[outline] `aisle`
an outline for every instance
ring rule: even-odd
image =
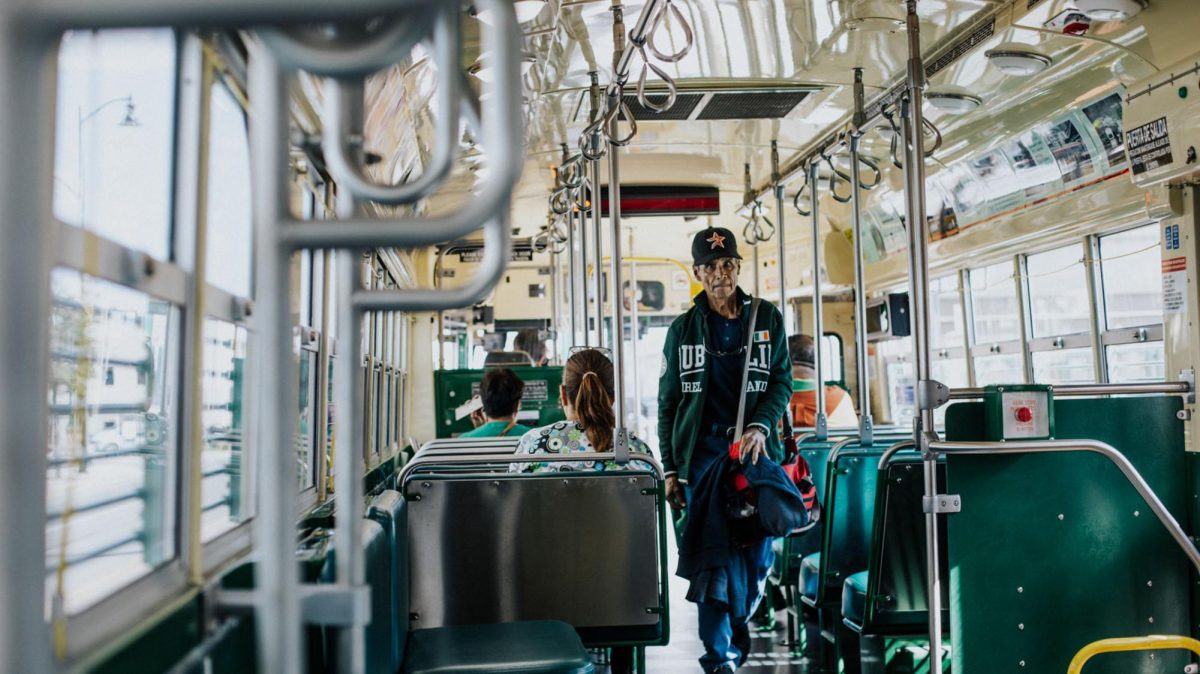
[[[676,557],[674,536],[668,536],[668,553],[670,577],[670,604],[671,638],[668,646],[647,648],[647,671],[652,674],[695,674],[701,671],[698,660],[704,649],[697,633],[697,607],[685,599],[687,582],[673,574]],[[786,617],[784,611],[778,611],[777,616],[779,631],[767,633],[753,633],[753,651],[750,657],[739,671],[748,674],[805,674],[809,671],[803,658],[789,656],[786,648],[775,645],[784,635],[783,627]]]

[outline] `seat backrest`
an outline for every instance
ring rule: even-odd
[[[388,586],[389,594],[386,609],[389,615],[391,654],[391,671],[398,671],[403,663],[408,627],[408,606],[409,590],[408,575],[407,520],[405,514],[405,503],[399,492],[386,489],[374,498],[368,508],[367,517],[380,525],[387,540],[389,572]]]
[[[812,480],[816,489],[817,499],[824,506],[827,480],[828,461],[833,441],[812,441],[800,444],[798,448],[800,456],[806,460],[810,468]],[[819,551],[821,544],[821,537],[814,531],[795,538],[789,541],[791,556],[798,559]]]
[[[633,641],[658,644],[665,635],[661,623],[665,612],[665,514],[662,482],[654,475],[635,471],[589,472],[478,475],[428,474],[408,480],[404,490],[409,528],[412,629],[470,624],[555,619],[575,626],[586,643]]]
[[[394,636],[392,550],[390,539],[385,530],[378,522],[368,519],[362,523],[362,549],[366,582],[370,591],[371,618],[364,631],[367,671],[394,671]],[[324,641],[324,652],[319,654],[327,667],[338,661],[339,640],[331,638],[335,631],[327,629]],[[336,563],[336,548],[329,546],[320,578],[323,583],[333,583],[337,580]]]
[[[928,620],[926,528],[923,508],[924,486],[923,462],[915,452],[895,456],[885,468],[878,470],[866,609],[864,616],[864,632],[882,630],[893,633],[910,629],[918,633],[927,628]],[[945,514],[938,529],[940,577],[948,578]],[[948,626],[948,581],[941,584],[944,624]],[[940,487],[945,485],[946,473],[944,460],[937,465],[937,481]]]
[[[496,351],[488,352],[485,358],[484,367],[506,365],[531,366],[534,364],[531,355],[523,351],[516,350],[512,351]]]
[[[843,582],[850,575],[867,569],[871,539],[875,500],[877,462],[884,449],[877,445],[870,449],[844,447],[829,463],[827,471],[826,497],[824,503],[820,575],[817,598],[819,604],[840,603]]]
[[[447,455],[479,453],[513,453],[519,444],[520,436],[510,436],[508,437],[473,438],[457,438],[436,440],[426,443],[415,456],[422,457],[434,455]]]

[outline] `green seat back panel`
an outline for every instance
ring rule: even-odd
[[[817,592],[817,604],[840,605],[843,582],[848,576],[868,568],[868,563],[875,503],[877,463],[883,449],[852,449],[847,447],[829,464],[827,474],[827,489],[822,532],[821,579]]]
[[[784,539],[783,551],[776,563],[776,575],[787,581],[793,581],[799,573],[799,563],[805,556],[819,551],[821,543],[820,527],[815,527],[802,534]],[[809,466],[819,503],[824,503],[827,468],[832,441],[814,442],[799,444],[800,456],[806,460]]]
[[[139,672],[160,672],[168,670],[201,641],[202,611],[199,599],[195,599],[186,603],[159,622],[151,626],[106,660],[90,671],[94,674],[127,674]]]
[[[408,621],[408,573],[407,520],[404,510],[405,504],[399,492],[388,490],[379,494],[372,502],[368,510],[368,518],[380,524],[386,536],[389,550],[389,585],[391,593],[388,603],[392,630],[391,639],[391,671],[397,671],[404,660]]]
[[[1102,456],[1088,453],[1009,456],[948,456],[947,463],[948,490],[962,496],[962,512],[948,516],[953,667],[954,672],[1026,671],[1033,672],[1064,672],[1076,650],[1097,639],[1155,634],[1189,634],[1189,567],[1185,556],[1119,470]],[[1178,521],[1186,521],[1185,464],[1182,423],[1174,416],[1181,407],[1180,398],[1155,396],[1054,401],[1057,438],[1090,438],[1107,442],[1126,455]],[[1189,659],[1181,652],[1106,654],[1088,664],[1087,674],[1118,674],[1181,671]],[[947,436],[956,440],[983,439],[983,404],[959,402],[947,411]],[[1015,669],[1018,660],[1027,663],[1023,670]]]
[[[415,631],[410,634],[407,658],[402,671],[406,674],[444,674],[469,672],[505,674],[584,674],[593,672],[594,668],[577,634],[568,624],[556,621],[528,621],[522,622],[442,627]]]
[[[364,632],[367,672],[395,671],[395,639],[392,583],[393,577],[391,541],[383,526],[373,520],[363,521],[362,536],[362,545],[365,579],[369,587],[371,618]],[[320,655],[328,668],[334,668],[338,661],[340,644],[335,629],[324,630],[325,649]],[[337,578],[337,551],[330,545],[320,579],[324,583],[334,583]]]
[[[924,467],[920,457],[912,452],[892,459],[886,470],[877,472],[876,500],[870,564],[869,600],[864,617],[859,619],[866,633],[909,634],[926,634],[928,627],[928,587],[926,573],[926,525],[922,502],[924,495]],[[939,560],[942,578],[948,578],[945,515],[941,515],[939,531]],[[942,583],[943,625],[948,624],[948,583]],[[937,468],[937,483],[945,486],[945,465],[942,461]]]
[[[862,571],[849,576],[844,583],[843,588],[841,608],[843,620],[847,625],[860,630],[863,623],[867,598],[868,572]]]
[[[470,400],[486,370],[482,369],[458,369],[454,370],[439,370],[434,372],[437,438],[447,438],[473,429],[469,418],[455,419],[455,409]],[[535,411],[539,414],[538,423],[529,425],[542,426],[564,418],[559,402],[559,390],[562,378],[562,366],[513,366],[509,368],[525,383],[521,406],[522,411]]]
[[[221,642],[215,646],[211,654],[212,672],[220,672],[224,674],[255,674],[258,670],[256,643],[256,632],[252,618],[247,617],[242,619],[238,625],[231,630]]]

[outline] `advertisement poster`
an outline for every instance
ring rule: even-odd
[[[1060,169],[1064,183],[1077,182],[1092,175],[1095,171],[1092,157],[1079,130],[1071,119],[1066,119],[1051,126],[1040,129]]]
[[[1061,187],[1061,175],[1055,159],[1041,136],[1034,132],[1027,132],[1017,139],[1006,144],[1003,149],[1013,169],[1017,184],[1026,200],[1033,200],[1053,194]]]
[[[1102,145],[1106,154],[1107,163],[1111,167],[1124,164],[1126,160],[1123,127],[1123,112],[1120,94],[1115,93],[1082,109],[1083,113],[1089,122]]]
[[[1018,189],[1015,175],[1006,157],[998,151],[994,151],[968,161],[968,165],[977,178],[985,193],[989,195],[986,213],[980,214],[984,217],[1009,210],[1019,206],[1024,202],[1023,191]]]

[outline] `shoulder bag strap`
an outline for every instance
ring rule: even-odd
[[[746,403],[746,391],[748,384],[748,377],[751,359],[754,330],[756,322],[760,298],[756,297],[752,299],[747,329],[746,344],[746,352],[742,374],[739,398],[739,405],[735,430],[734,441],[740,441],[744,430],[744,419]]]

